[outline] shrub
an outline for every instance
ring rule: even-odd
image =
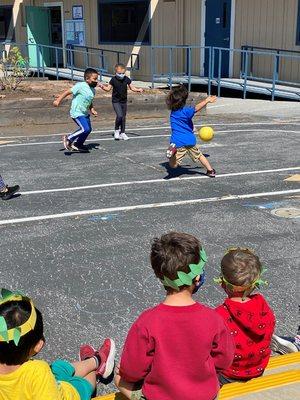
[[[19,85],[29,74],[29,67],[27,59],[23,55],[18,47],[14,46],[8,52],[4,50],[2,57],[0,55],[0,90],[16,90]]]

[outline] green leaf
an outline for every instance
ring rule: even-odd
[[[21,336],[21,330],[20,328],[16,328],[14,329],[13,340],[16,346],[18,346]]]
[[[200,252],[200,256],[202,260],[206,263],[208,260],[207,254],[206,253],[203,247]]]
[[[217,277],[213,278],[214,283],[219,284],[223,283],[222,282],[222,278],[221,277],[215,278]]]
[[[9,297],[13,294],[13,292],[7,289],[3,288],[1,290],[1,295],[3,300]]]
[[[0,316],[0,332],[4,332],[7,331],[7,324],[5,318],[2,316]]]
[[[203,269],[200,264],[200,263],[198,264],[190,264],[189,267],[191,271],[195,276],[194,277],[198,276],[196,275],[201,275],[202,269]]]
[[[184,285],[188,285],[188,286],[192,285],[193,281],[193,280],[189,275],[182,271],[178,271],[177,273],[178,277],[180,280]]]
[[[168,287],[170,287],[177,291],[179,291],[179,287],[170,279],[165,276],[164,277],[163,284]]]

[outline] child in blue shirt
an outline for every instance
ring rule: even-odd
[[[196,144],[196,138],[194,132],[194,127],[192,119],[196,113],[197,113],[209,103],[214,103],[216,100],[216,96],[209,96],[194,107],[186,106],[186,102],[189,94],[187,89],[182,85],[171,90],[166,100],[168,108],[171,110],[170,120],[172,133],[171,132],[170,146],[167,152],[167,156],[169,159],[169,164],[171,168],[175,168],[179,166],[187,153],[194,162],[200,162],[207,170],[206,176],[215,177],[216,171],[211,166],[208,160],[201,152],[199,148]]]
[[[84,82],[80,82],[76,84],[71,88],[62,93],[53,103],[54,106],[58,107],[64,98],[72,94],[73,96],[70,113],[70,115],[73,120],[79,127],[75,132],[68,135],[63,135],[63,143],[66,150],[85,152],[89,150],[83,144],[92,130],[90,118],[90,113],[97,117],[97,113],[93,106],[93,101],[95,94],[95,89],[98,83],[98,71],[92,68],[87,68],[84,73]]]

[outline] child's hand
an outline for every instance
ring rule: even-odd
[[[217,97],[215,96],[208,96],[206,100],[207,103],[213,103],[217,101]]]
[[[101,83],[100,83],[97,85],[101,88],[99,89],[105,90],[106,86]]]
[[[99,116],[98,115],[97,111],[95,109],[91,109],[91,114],[95,117]]]
[[[139,88],[138,91],[139,93],[143,93],[145,91],[141,88]]]
[[[55,99],[53,102],[53,106],[57,107],[61,104],[60,103],[59,99]]]

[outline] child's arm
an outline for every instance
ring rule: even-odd
[[[217,371],[224,370],[230,367],[233,361],[235,349],[235,344],[229,330],[226,325],[222,317],[218,316],[219,317],[218,330],[214,338],[212,350],[211,355],[214,361],[215,367]]]
[[[103,90],[107,92],[110,92],[112,88],[112,85],[108,84],[105,84],[105,85],[101,83],[99,83],[98,86]]]
[[[98,114],[94,107],[93,102],[90,107],[91,114],[96,117]]]
[[[72,90],[70,89],[68,89],[65,91],[54,100],[53,105],[56,107],[58,107],[62,101],[62,100],[70,95],[72,95]]]
[[[213,103],[216,102],[217,98],[216,96],[208,96],[207,98],[199,103],[195,106],[195,111],[196,113],[200,111],[203,108],[209,103]]]
[[[146,377],[150,370],[152,362],[154,350],[154,344],[149,336],[147,329],[135,322],[132,326],[128,334],[122,353],[119,374],[122,379],[127,382],[132,383],[138,382],[142,380]]]
[[[128,86],[131,91],[136,92],[142,93],[144,90],[142,88],[138,88],[131,84],[128,85]]]

